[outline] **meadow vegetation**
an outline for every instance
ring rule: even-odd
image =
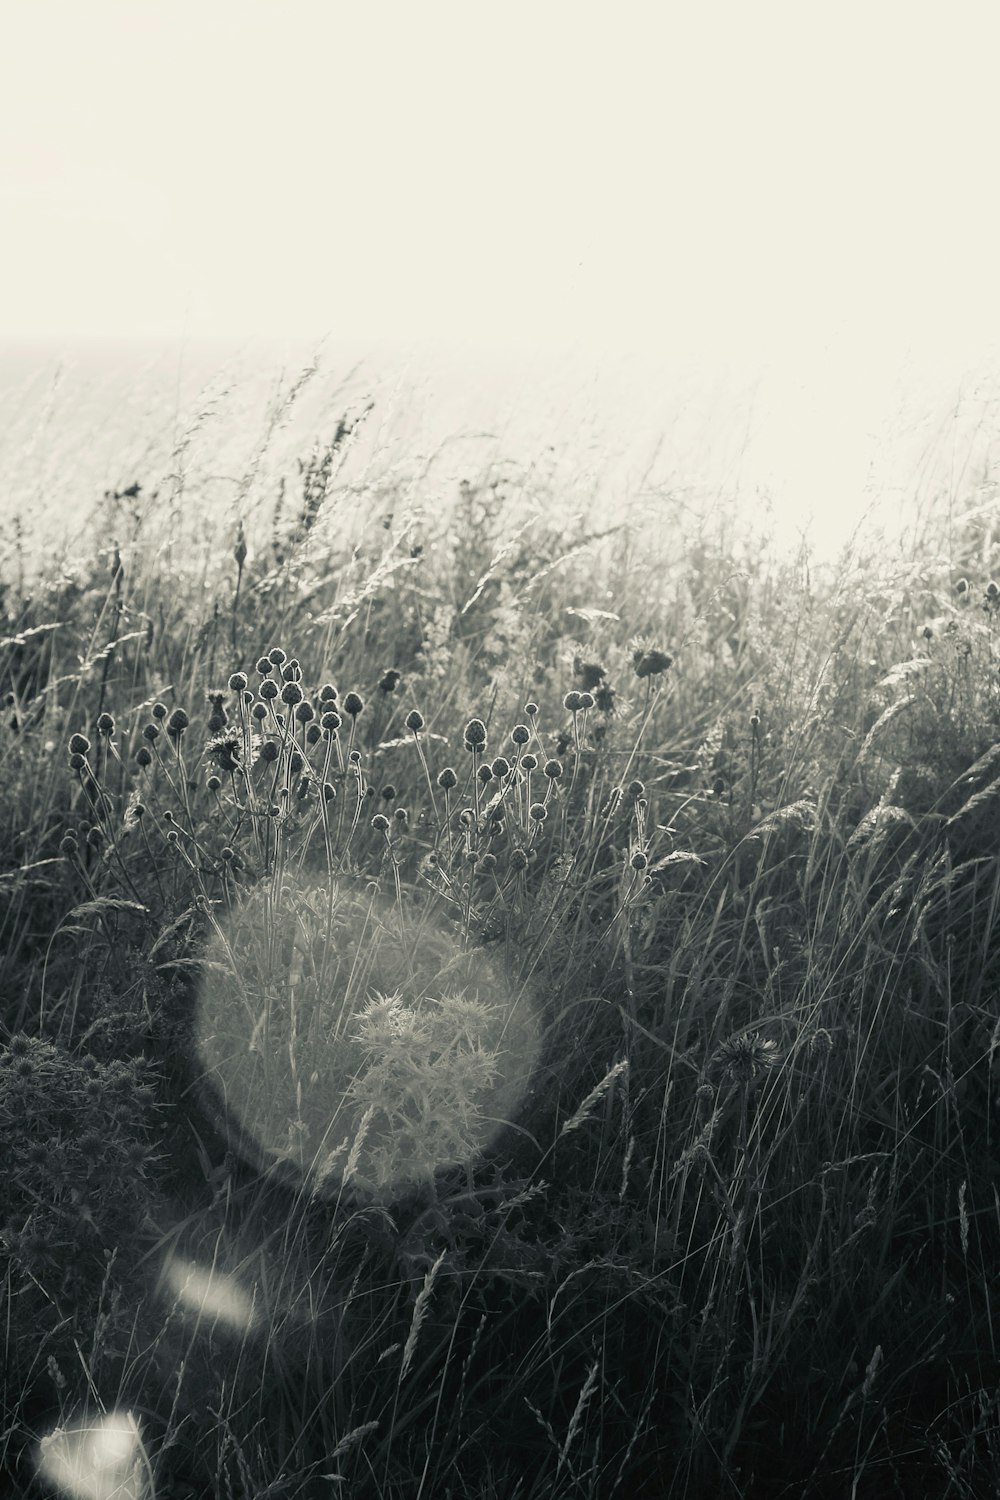
[[[39,1451],[81,1413],[127,1413],[137,1440],[130,1494],[526,1500],[615,1496],[984,1496],[1000,1488],[1000,1419],[992,1289],[1000,1215],[994,1133],[1000,1024],[1000,592],[989,507],[898,546],[824,567],[775,554],[727,519],[687,530],[668,495],[594,525],[504,471],[472,475],[442,507],[409,485],[347,483],[339,465],[353,428],[345,419],[265,504],[251,476],[227,506],[211,509],[180,473],[147,502],[143,478],[99,503],[90,552],[7,561],[0,627],[0,1033],[2,1458],[12,1483],[29,1487]]]

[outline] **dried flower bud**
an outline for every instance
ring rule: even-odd
[[[534,718],[538,712],[538,705],[533,701],[529,701],[524,706],[524,711],[527,717]]]
[[[354,719],[363,711],[364,704],[362,699],[355,691],[350,691],[345,696],[343,700],[343,707],[345,712]]]
[[[337,688],[332,684],[328,683],[323,685],[318,696],[322,703],[333,702],[337,699]]]
[[[240,521],[238,525],[238,533],[236,543],[234,547],[233,556],[239,570],[241,570],[246,560],[247,554],[247,547],[245,537],[243,521]]]
[[[404,807],[397,807],[393,813],[394,820],[404,828],[408,825],[409,819],[408,810]]]
[[[628,794],[636,800],[644,796],[646,788],[644,783],[638,779],[633,779],[628,784],[626,789]]]
[[[563,707],[573,714],[581,709],[581,695],[577,690],[572,690],[563,697]]]
[[[529,752],[521,756],[520,765],[524,771],[529,772],[537,769],[538,763],[537,757],[533,753]]]
[[[395,669],[391,669],[386,671],[380,680],[378,685],[381,691],[386,694],[394,692],[398,685],[401,679],[401,673]]]
[[[71,753],[85,756],[91,749],[91,741],[84,735],[79,733],[75,733],[70,737],[69,744],[69,749]]]
[[[388,817],[382,813],[376,813],[371,820],[371,826],[376,832],[387,833],[390,825]]]
[[[546,777],[553,781],[559,779],[563,773],[563,768],[561,763],[558,759],[550,758],[544,763],[543,772]]]
[[[315,723],[311,723],[308,728],[306,734],[306,741],[310,746],[314,745],[320,741],[322,737],[322,732],[320,726]]]
[[[228,682],[230,690],[240,693],[248,687],[248,679],[245,673],[238,671],[230,675]]]
[[[672,664],[673,658],[667,653],[657,649],[642,650],[638,649],[633,654],[633,665],[637,676],[641,679],[666,672]]]
[[[217,775],[213,774],[207,778],[206,784],[207,790],[211,793],[217,793],[220,789],[222,784],[220,779]]]
[[[641,871],[646,869],[649,863],[647,854],[641,850],[637,850],[632,853],[629,863],[632,869],[636,871]]]
[[[489,783],[493,778],[493,773],[489,764],[483,764],[478,767],[477,776],[478,780],[485,785]]]
[[[456,772],[450,766],[446,766],[438,773],[437,780],[437,784],[443,789],[447,791],[453,789],[457,784],[458,778]]]
[[[266,703],[258,702],[253,705],[251,711],[252,717],[259,723],[265,719],[268,711]]]
[[[255,669],[258,674],[264,677],[268,676],[272,669],[272,664],[270,660],[267,656],[262,656],[257,661],[255,665]]]
[[[532,821],[539,823],[545,821],[548,815],[548,811],[544,804],[536,802],[529,807],[529,816]]]
[[[268,658],[272,665],[280,668],[287,659],[286,653],[279,647],[274,647],[268,653]]]
[[[272,763],[278,759],[279,751],[279,746],[274,740],[267,740],[261,745],[260,752],[260,759],[268,763]]]
[[[340,714],[333,710],[329,710],[324,712],[321,718],[321,725],[323,729],[331,731],[337,730],[341,726],[342,720]]]
[[[303,700],[296,705],[295,713],[295,717],[298,722],[305,724],[309,723],[315,716],[315,712],[311,703],[307,700]]]
[[[509,865],[510,869],[516,872],[523,871],[527,866],[528,862],[528,858],[523,849],[516,848],[511,851],[509,858]]]
[[[175,708],[167,720],[167,733],[171,738],[179,739],[182,733],[189,727],[190,719],[186,712],[181,708]]]
[[[466,725],[464,735],[465,747],[474,752],[483,752],[487,742],[487,732],[485,724],[481,719],[473,718]]]
[[[288,705],[293,706],[302,702],[303,698],[303,693],[299,684],[293,681],[286,681],[280,692],[281,700]]]
[[[148,767],[152,762],[153,757],[149,749],[144,745],[139,747],[135,753],[135,760],[138,765],[143,768]]]
[[[360,766],[362,758],[360,750],[355,749],[350,752],[349,759],[350,764],[354,765],[355,767]]]
[[[520,724],[516,724],[513,729],[510,737],[512,742],[516,745],[520,746],[528,743],[530,739],[530,730],[526,725]]]
[[[488,852],[481,855],[480,866],[480,870],[484,872],[488,872],[495,869],[497,863],[496,856]]]
[[[332,802],[336,797],[336,789],[333,784],[328,781],[323,783],[323,797],[325,802]]]
[[[98,733],[109,737],[113,736],[115,729],[115,721],[112,715],[107,712],[103,712],[97,717],[96,726]]]
[[[267,679],[261,683],[259,691],[261,698],[269,702],[271,702],[277,698],[279,689],[275,681]]]
[[[162,702],[158,702],[153,705],[151,712],[154,719],[158,721],[162,721],[167,717],[168,709]]]
[[[491,769],[494,777],[501,779],[509,774],[511,769],[509,761],[503,756],[494,759],[491,765]]]
[[[592,693],[588,691],[582,691],[579,695],[580,708],[583,710],[588,710],[593,707],[595,703],[595,699]]]
[[[228,863],[234,859],[234,851],[230,846],[226,845],[220,851],[220,858],[223,862]]]
[[[87,765],[86,757],[82,754],[78,752],[74,752],[69,759],[69,763],[71,770],[80,771]]]
[[[289,758],[289,769],[291,774],[297,774],[303,770],[305,764],[304,759],[299,751],[293,751]]]
[[[62,839],[60,843],[60,849],[63,855],[68,856],[72,856],[77,853],[79,847],[77,838],[71,833],[67,833]]]
[[[425,726],[425,721],[423,716],[418,710],[414,709],[407,714],[405,721],[406,728],[415,733],[419,733]]]

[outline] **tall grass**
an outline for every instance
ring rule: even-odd
[[[473,475],[443,507],[406,476],[347,477],[340,465],[364,412],[339,421],[274,495],[259,494],[259,463],[216,516],[182,478],[147,502],[138,484],[103,500],[92,551],[27,575],[12,555],[0,629],[0,900],[3,920],[0,1086],[5,1464],[22,1480],[85,1420],[124,1413],[130,1493],[420,1496],[985,1495],[1000,1483],[992,1272],[999,1216],[994,1159],[1000,741],[1000,614],[989,516],[862,562],[848,550],[835,568],[775,557],[726,519],[687,533],[668,495],[644,513],[569,515],[536,475]]]

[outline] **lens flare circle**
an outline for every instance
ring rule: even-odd
[[[529,1092],[542,1041],[538,1007],[526,987],[511,985],[492,950],[464,950],[459,939],[426,909],[405,910],[361,882],[339,878],[330,883],[266,882],[247,892],[208,942],[195,1025],[203,1099],[240,1156],[318,1197],[335,1196],[345,1189],[384,1203],[449,1166],[472,1163],[515,1117]]]

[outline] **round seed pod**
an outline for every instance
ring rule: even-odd
[[[78,751],[70,755],[69,763],[71,770],[80,771],[87,765],[86,757]]]
[[[298,722],[305,724],[310,722],[315,716],[315,712],[311,703],[305,700],[298,703],[295,710],[295,717]]]
[[[464,735],[465,744],[468,749],[481,752],[485,749],[487,741],[487,730],[484,722],[478,718],[473,718],[466,725]]]
[[[143,768],[148,767],[152,762],[153,757],[149,749],[144,744],[137,749],[134,757],[137,764]]]
[[[478,768],[477,775],[478,780],[485,785],[489,783],[493,778],[493,772],[490,765],[484,764]]]
[[[350,691],[345,696],[343,700],[343,707],[345,712],[354,719],[363,711],[364,704],[362,698],[355,691]]]
[[[153,706],[151,710],[152,717],[158,721],[162,721],[167,717],[168,709],[162,702],[156,702]]]
[[[386,694],[394,692],[398,685],[401,679],[401,673],[395,669],[390,669],[385,672],[380,680],[378,685],[381,691]]]
[[[306,734],[306,741],[310,746],[314,745],[320,741],[322,737],[322,730],[318,724],[313,723],[309,725]]]
[[[380,794],[381,798],[387,802],[393,801],[397,795],[397,788],[391,783],[387,783],[381,790]]]
[[[303,770],[305,762],[300,752],[294,750],[289,759],[289,769],[292,774],[297,774]]]
[[[341,726],[342,720],[340,714],[333,710],[328,710],[321,715],[321,725],[324,730],[332,731],[336,730]]]
[[[511,851],[509,858],[509,868],[517,873],[527,868],[528,858],[524,850],[520,848],[516,848]]]
[[[529,752],[521,756],[520,764],[522,769],[527,772],[537,769],[538,765],[538,759],[533,753]]]
[[[548,811],[544,804],[536,802],[532,804],[529,809],[529,816],[535,823],[540,823],[546,820],[548,816]]]
[[[278,695],[278,688],[276,683],[272,679],[267,679],[260,684],[260,694],[261,698],[270,702],[276,699]]]
[[[206,784],[207,790],[211,793],[217,793],[221,788],[221,779],[216,775],[210,775],[207,779]]]
[[[279,753],[279,746],[274,740],[267,740],[262,745],[260,749],[260,757],[264,762],[272,763],[277,760]]]
[[[501,756],[494,759],[490,766],[494,777],[501,779],[509,774],[511,768],[509,762],[506,758]]]
[[[268,659],[272,665],[280,668],[287,659],[286,653],[279,647],[274,647],[268,653]]]
[[[644,795],[646,789],[644,783],[638,779],[633,779],[628,784],[626,789],[629,795],[637,799]]]
[[[229,678],[228,685],[231,690],[235,692],[242,692],[248,687],[248,679],[245,673],[240,671],[232,673]]]
[[[97,717],[96,726],[98,733],[109,737],[113,736],[115,729],[115,721],[112,715],[107,712],[103,712]]]
[[[328,781],[323,783],[323,801],[328,803],[332,801],[336,798],[336,789],[333,784]]]
[[[72,754],[77,754],[85,756],[91,750],[91,741],[84,735],[79,733],[75,733],[70,737],[69,744],[69,749]]]
[[[527,717],[534,718],[538,712],[538,705],[533,701],[529,701],[524,706],[524,711]]]
[[[265,677],[269,675],[272,669],[272,664],[270,660],[267,656],[262,656],[257,661],[255,665],[255,669],[258,674]]]
[[[60,850],[62,854],[68,857],[77,854],[79,847],[77,838],[71,833],[67,833],[63,837],[60,843]]]
[[[161,731],[158,724],[154,722],[150,722],[149,724],[145,725],[142,731],[143,738],[152,743],[159,737]]]
[[[594,695],[588,691],[582,691],[579,695],[580,704],[579,705],[582,710],[588,710],[594,706],[595,702]]]
[[[443,789],[447,791],[453,789],[457,784],[458,779],[455,770],[449,766],[445,766],[438,774],[437,778],[437,784]]]
[[[181,708],[175,708],[167,720],[167,733],[171,738],[178,739],[184,731],[189,727],[190,721],[188,714]]]
[[[425,721],[423,716],[418,710],[414,709],[407,714],[405,721],[405,727],[414,733],[419,733],[425,726]]]
[[[559,779],[563,773],[563,768],[561,763],[558,759],[550,758],[545,763],[543,767],[543,772],[546,777],[553,781]]]
[[[266,703],[262,702],[258,702],[253,705],[251,712],[253,718],[259,722],[266,718],[268,712]]]
[[[529,727],[523,724],[516,724],[513,729],[510,738],[515,745],[523,745],[528,743],[530,739],[530,732]]]
[[[377,832],[386,833],[390,825],[388,817],[382,813],[376,813],[371,820],[371,826]]]
[[[575,690],[571,690],[564,695],[563,705],[569,712],[574,713],[579,711],[581,707],[581,694]]]
[[[286,681],[280,692],[281,701],[290,706],[294,706],[300,704],[303,699],[303,693],[299,684],[293,681]]]
[[[649,862],[647,854],[641,850],[637,850],[632,853],[629,863],[632,869],[636,871],[640,871],[645,870],[648,866]]]
[[[338,695],[336,687],[331,682],[323,685],[320,691],[319,696],[320,701],[324,703],[331,703],[335,701]]]

